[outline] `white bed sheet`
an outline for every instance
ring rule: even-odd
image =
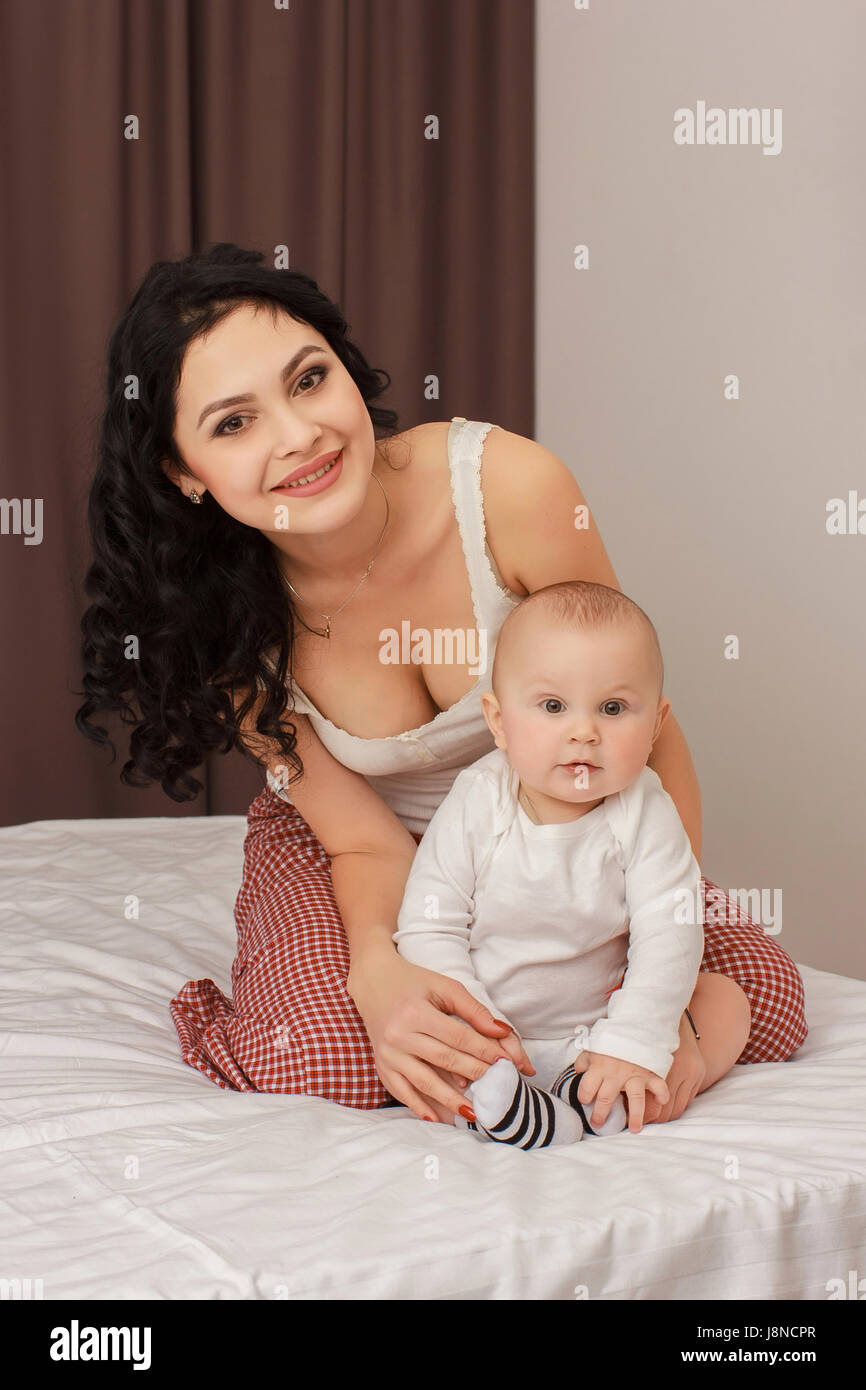
[[[528,1154],[478,1142],[465,1132],[421,1122],[403,1108],[357,1112],[320,1099],[223,1091],[182,1061],[167,1002],[187,979],[211,976],[227,993],[234,946],[233,906],[241,875],[244,817],[41,821],[0,830],[0,1156],[0,1278],[38,1280],[47,1299],[575,1299],[827,1299],[829,1281],[866,1273],[866,983],[803,967],[810,1035],[795,1059],[785,1064],[738,1066],[673,1124]],[[131,894],[138,898],[138,916],[126,917]]]

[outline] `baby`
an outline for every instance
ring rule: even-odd
[[[499,633],[489,691],[482,693],[482,709],[498,747],[461,772],[429,823],[410,870],[394,940],[406,959],[456,979],[516,1033],[537,1072],[531,1084],[506,1057],[495,1062],[466,1091],[475,1137],[528,1149],[620,1132],[629,1123],[621,1092],[626,1094],[632,1130],[640,1130],[648,1090],[664,1105],[670,1100],[665,1080],[680,1042],[682,1022],[695,989],[703,950],[701,872],[674,804],[647,760],[671,703],[662,697],[663,665],[655,628],[640,608],[618,590],[575,580],[536,591],[509,614]]]

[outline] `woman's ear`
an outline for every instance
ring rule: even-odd
[[[159,464],[162,470],[172,483],[179,486],[180,472],[176,465],[164,457]]]
[[[200,499],[204,497],[206,491],[203,486],[198,484],[195,479],[182,474],[179,468],[168,459],[162,459],[160,463],[162,470],[172,483],[178,487],[188,500],[192,491],[196,491]],[[185,491],[181,480],[182,476],[187,476],[190,486],[189,491]]]

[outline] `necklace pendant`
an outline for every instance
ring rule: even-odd
[[[326,629],[322,635],[326,638],[330,639],[330,623],[329,618],[326,622]]]

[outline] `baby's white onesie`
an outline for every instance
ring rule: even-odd
[[[534,825],[517,800],[518,776],[499,747],[459,773],[428,825],[408,877],[394,940],[405,959],[461,981],[473,996],[515,1029],[538,1072],[532,1083],[546,1088],[580,1048],[629,1060],[665,1078],[679,1043],[679,1023],[695,986],[703,951],[703,914],[700,890],[701,872],[674,804],[654,771],[645,766],[634,783],[575,820],[559,824]]]

